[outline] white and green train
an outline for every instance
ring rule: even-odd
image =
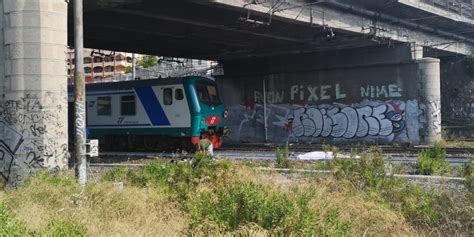
[[[179,148],[189,149],[203,137],[208,138],[212,141],[215,148],[220,148],[225,131],[224,123],[227,113],[220,98],[216,84],[212,79],[194,76],[192,77],[157,79],[90,84],[86,86],[87,121],[88,139],[99,139],[101,146],[108,150],[166,150]],[[70,87],[69,104],[70,136],[73,137],[73,96],[73,87]]]

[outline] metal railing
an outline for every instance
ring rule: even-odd
[[[435,6],[441,8],[450,12],[456,13],[464,17],[471,18],[469,19],[474,19],[474,9],[473,2],[470,0],[466,1],[458,0],[423,0],[421,1]]]

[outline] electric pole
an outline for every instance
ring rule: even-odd
[[[132,80],[135,80],[136,78],[136,64],[135,53],[132,53]]]
[[[86,125],[85,116],[86,112],[85,89],[85,79],[83,61],[83,0],[73,0],[74,22],[74,27],[75,71],[74,77],[75,81],[74,85],[75,91],[74,98],[75,118],[74,122],[75,130],[74,156],[77,163],[75,169],[80,185],[83,186],[87,183],[86,168],[87,163],[86,156]]]

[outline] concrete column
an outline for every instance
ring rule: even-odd
[[[0,179],[4,179],[14,186],[20,184],[26,178],[40,168],[57,169],[63,169],[67,167],[68,152],[67,107],[67,76],[66,69],[67,21],[67,3],[63,0],[0,0],[0,28],[2,29],[0,37],[0,88],[2,88],[0,100]]]
[[[423,112],[422,121],[423,127],[420,133],[421,142],[424,144],[432,144],[442,139],[441,132],[441,100],[440,77],[440,60],[433,58],[424,58],[416,61],[419,69],[420,89],[420,100],[419,98],[420,107]]]

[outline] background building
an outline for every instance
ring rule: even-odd
[[[93,49],[84,49],[84,70],[86,83],[96,83],[114,81],[134,80],[131,72],[132,62],[132,53]],[[152,56],[157,58],[157,64],[153,66],[145,68],[141,68],[139,60],[146,55],[135,54],[135,59],[137,64],[136,79],[148,79],[157,78],[178,77],[194,75],[209,76],[223,75],[222,67],[217,62],[204,60],[166,57]],[[74,78],[75,60],[74,49],[69,48],[67,62],[68,83],[73,84]]]
[[[85,77],[86,83],[96,82],[100,82],[106,78],[110,78],[124,73],[126,72],[126,68],[132,66],[132,53],[110,51],[106,50],[88,49],[84,49],[84,67]],[[75,61],[74,49],[68,48],[67,63],[68,83],[73,84]],[[136,59],[140,58],[142,55],[135,54]]]

